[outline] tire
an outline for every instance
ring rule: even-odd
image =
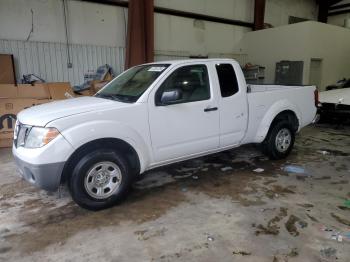
[[[124,199],[134,179],[134,176],[126,160],[119,153],[109,149],[98,149],[83,156],[76,164],[68,182],[71,195],[74,201],[81,207],[86,209],[95,211],[111,207]]]
[[[295,131],[292,126],[290,122],[286,120],[282,120],[272,125],[262,145],[263,153],[267,155],[270,159],[274,160],[283,159],[287,157],[290,153],[293,147],[295,139]]]

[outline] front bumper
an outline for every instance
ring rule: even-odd
[[[60,180],[61,176],[65,163],[65,162],[52,163],[48,164],[41,164],[39,165],[31,164],[22,160],[18,156],[14,156],[15,161],[17,165],[20,175],[26,180],[37,187],[44,189],[48,191],[53,191],[57,190],[60,184]]]
[[[38,187],[50,191],[57,190],[60,184],[63,170],[65,163],[74,151],[74,149],[61,134],[46,145],[40,148],[33,148],[35,149],[13,146],[12,150],[15,161],[21,175],[25,180]]]
[[[350,119],[350,105],[340,104],[326,103],[322,103],[320,107],[318,109],[318,114],[320,114],[322,118],[331,119],[335,118],[337,119],[341,119],[343,120]]]

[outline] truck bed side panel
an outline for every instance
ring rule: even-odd
[[[303,127],[311,123],[315,116],[316,112],[316,108],[314,102],[314,94],[315,86],[260,86],[256,85],[250,87],[251,91],[248,95],[249,113],[249,119],[247,133],[243,142],[244,143],[259,143],[263,141],[267,133],[274,118],[281,112],[287,110],[293,111],[297,116],[299,123],[299,130]]]

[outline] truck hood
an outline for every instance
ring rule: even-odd
[[[101,109],[113,107],[123,107],[128,105],[128,104],[101,98],[91,97],[80,97],[82,98],[77,98],[58,101],[48,103],[31,107],[20,112],[17,117],[20,122],[24,124],[35,126],[45,126],[50,122],[57,119],[88,112],[101,110]]]
[[[344,88],[342,89],[336,89],[328,91],[320,92],[320,97],[319,99],[321,103],[330,103],[339,104],[350,105],[350,88]]]

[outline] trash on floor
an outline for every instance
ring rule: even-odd
[[[221,168],[221,171],[225,172],[226,171],[232,170],[233,168],[229,166]]]
[[[207,237],[208,241],[214,241],[214,238],[211,236],[209,236]]]
[[[284,166],[283,170],[288,173],[304,174],[306,174],[306,170],[303,167],[295,165],[286,165],[288,166]]]
[[[318,150],[317,152],[321,154],[326,155],[330,154],[330,152],[323,150]]]
[[[344,203],[344,207],[345,206],[350,208],[350,200],[346,200]]]
[[[258,173],[264,172],[264,169],[262,168],[257,168],[252,171]]]
[[[350,241],[350,231],[348,232],[346,232],[341,235],[346,239]]]
[[[341,234],[339,233],[341,232],[337,232],[337,233],[332,234],[331,239],[334,240],[339,241],[337,242],[342,242],[343,238]]]
[[[285,226],[288,232],[293,236],[298,236],[299,234],[298,230],[297,229],[296,225],[299,225],[300,228],[304,228],[308,226],[307,222],[306,222],[302,220],[298,217],[294,215],[290,215],[288,220],[285,224]]]
[[[328,247],[330,248],[325,248],[320,250],[321,256],[325,257],[326,258],[336,258],[336,256],[337,250],[334,248]]]
[[[350,226],[350,220],[347,219],[336,214],[332,213],[331,212],[331,216],[338,221],[338,222],[347,226]]]
[[[232,255],[239,255],[246,256],[251,255],[251,252],[244,251],[238,250],[236,251],[231,252],[234,254]]]

